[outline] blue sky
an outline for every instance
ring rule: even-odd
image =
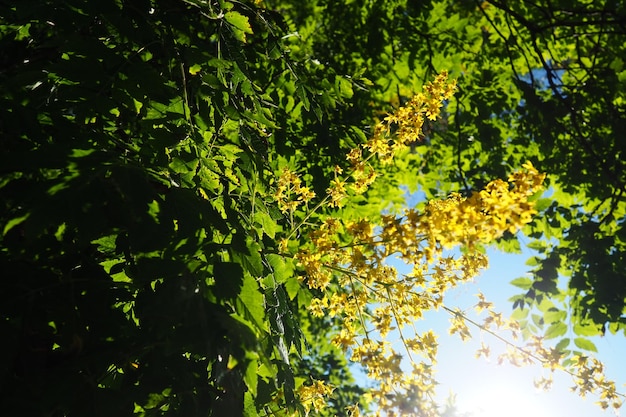
[[[497,365],[497,355],[505,350],[502,343],[476,329],[471,329],[473,338],[465,343],[457,336],[448,335],[450,314],[442,310],[435,312],[428,312],[416,327],[421,330],[432,329],[439,337],[437,372],[439,402],[443,405],[451,394],[455,396],[457,408],[471,417],[607,417],[617,415],[613,409],[603,410],[594,403],[598,400],[594,395],[583,398],[569,390],[574,384],[571,376],[558,371],[553,374],[554,382],[550,391],[542,391],[535,388],[533,381],[542,376],[547,376],[551,373],[538,365],[519,368],[508,364]],[[468,310],[477,303],[476,294],[480,292],[495,305],[495,310],[508,317],[512,311],[512,303],[509,298],[523,291],[509,284],[513,279],[525,276],[530,268],[525,264],[526,260],[537,253],[523,247],[524,237],[522,236],[522,254],[509,254],[493,249],[488,250],[489,268],[481,273],[474,281],[455,288],[446,294],[444,303],[447,307]],[[614,335],[607,332],[606,336],[592,339],[598,350],[595,356],[605,364],[606,378],[615,381],[619,393],[626,394],[626,336],[622,333]],[[475,354],[484,340],[494,353],[491,359],[476,358]],[[406,195],[409,208],[426,201],[422,192]],[[395,267],[400,274],[410,272],[411,268],[396,260],[390,260],[389,264]],[[564,337],[575,338],[571,329]]]
[[[444,399],[450,391],[455,392],[458,408],[463,411],[473,412],[475,416],[492,417],[499,415],[510,417],[570,417],[574,416],[603,417],[615,415],[613,411],[604,411],[593,403],[597,400],[593,397],[581,398],[568,389],[573,385],[570,375],[556,372],[553,387],[549,392],[538,391],[533,384],[533,379],[547,372],[539,366],[519,368],[497,364],[497,360],[476,359],[473,354],[480,345],[480,335],[478,331],[473,332],[474,340],[466,343],[461,342],[459,338],[447,336],[448,318],[446,312],[431,313],[424,323],[441,334],[440,341],[438,371],[440,386],[439,392]],[[513,279],[525,275],[528,268],[525,263],[531,252],[515,255],[489,250],[490,267],[473,282],[457,289],[447,295],[446,305],[464,308],[475,303],[475,294],[480,291],[491,301],[495,303],[496,309],[508,315],[511,311],[511,304],[507,299],[520,291],[508,283]],[[626,374],[626,362],[623,358],[626,351],[626,338],[624,334],[593,339],[599,351],[597,357],[605,363],[607,376],[615,381],[620,392],[625,392]],[[497,351],[498,342],[484,335],[483,339]]]
[[[428,312],[419,327],[424,330],[432,329],[439,335],[438,380],[440,384],[438,391],[442,405],[452,392],[455,396],[459,411],[471,413],[472,417],[605,417],[616,416],[614,410],[603,410],[596,404],[597,398],[590,396],[582,398],[569,390],[574,384],[570,375],[555,371],[552,389],[546,392],[537,390],[533,383],[536,378],[550,374],[539,365],[520,368],[509,365],[497,365],[497,353],[504,352],[505,346],[488,335],[481,335],[479,329],[472,329],[473,340],[464,343],[458,336],[448,336],[450,314],[444,311]],[[472,282],[456,288],[445,295],[445,306],[452,308],[470,309],[477,301],[476,294],[481,291],[487,299],[495,304],[495,309],[508,317],[513,310],[509,298],[523,291],[509,284],[513,279],[527,275],[530,268],[525,264],[526,260],[537,253],[523,247],[524,237],[519,234],[522,245],[522,254],[509,254],[493,249],[488,249],[489,267]],[[622,333],[614,335],[607,332],[606,336],[592,339],[599,351],[594,355],[605,364],[605,372],[608,379],[615,381],[619,393],[626,394],[626,336]],[[490,360],[476,359],[475,354],[482,341],[489,345],[495,354]],[[411,194],[407,192],[406,198],[409,208],[425,202],[425,195],[419,191]],[[405,270],[400,262],[390,262],[401,273],[410,271],[408,265]],[[563,337],[575,338],[571,331]],[[543,197],[548,197],[550,193],[546,192]],[[621,409],[626,410],[626,404]]]
[[[506,350],[502,343],[472,327],[472,340],[463,343],[458,336],[448,336],[450,314],[442,310],[426,313],[423,320],[416,324],[418,330],[434,330],[439,336],[439,347],[437,373],[439,403],[443,405],[451,394],[455,396],[457,408],[469,417],[607,417],[616,415],[613,410],[603,410],[596,404],[597,398],[591,395],[583,399],[569,389],[574,385],[571,376],[558,371],[553,374],[554,383],[550,391],[537,390],[533,383],[538,377],[551,375],[549,371],[538,365],[519,368],[511,365],[497,363],[497,354]],[[520,254],[508,254],[490,248],[488,252],[490,266],[472,282],[458,287],[448,292],[445,298],[445,306],[452,308],[457,307],[469,311],[477,302],[476,294],[480,292],[495,305],[495,309],[507,316],[512,312],[512,304],[508,299],[522,291],[510,284],[511,280],[525,275],[529,268],[524,262],[533,254],[529,249]],[[595,355],[606,365],[606,376],[616,382],[619,393],[626,393],[626,362],[623,358],[626,351],[626,338],[622,334],[614,335],[592,338],[599,352]],[[475,354],[482,342],[488,344],[494,353],[490,359],[476,358]],[[397,261],[389,261],[401,273],[409,272],[411,268]],[[357,375],[367,385],[365,376],[357,371]],[[564,335],[573,339],[573,333]]]

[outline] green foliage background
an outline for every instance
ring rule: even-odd
[[[341,214],[375,216],[402,203],[401,184],[439,198],[453,190],[470,191],[530,160],[550,177],[550,188],[537,219],[526,231],[538,255],[530,260],[533,276],[513,282],[524,291],[513,302],[522,320],[533,307],[540,318],[528,321],[527,331],[558,338],[564,335],[563,319],[569,318],[580,349],[594,349],[583,337],[624,328],[624,186],[624,40],[626,17],[622,2],[430,1],[267,1],[261,6],[246,2],[185,0],[27,1],[0,5],[0,204],[0,298],[0,389],[4,413],[19,415],[266,415],[297,407],[293,390],[313,375],[338,387],[327,414],[339,414],[361,397],[342,355],[323,339],[332,322],[307,317],[308,290],[301,288],[294,263],[276,255],[279,238],[290,228],[290,220],[277,209],[271,195],[276,174],[282,166],[299,167],[319,196],[324,194],[335,164],[345,164],[345,151],[365,141],[376,118],[405,101],[438,71],[448,69],[461,86],[442,122],[428,127],[413,148],[366,196],[352,201]],[[514,251],[519,244],[512,235],[500,245]],[[569,349],[569,340],[561,339],[560,348]]]

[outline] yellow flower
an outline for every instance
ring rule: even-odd
[[[322,381],[313,379],[311,385],[303,385],[298,388],[297,392],[301,403],[305,409],[306,415],[308,415],[311,409],[315,410],[317,412],[322,410],[326,405],[325,397],[329,396],[333,391],[334,389]]]

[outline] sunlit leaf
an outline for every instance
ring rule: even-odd
[[[544,333],[546,339],[551,339],[564,335],[567,331],[567,326],[565,323],[561,322],[556,322],[558,323],[553,323],[546,329],[545,334]]]
[[[593,352],[597,352],[597,349],[594,343],[589,340],[589,339],[579,337],[574,339],[574,342],[577,347],[584,350]]]
[[[225,20],[232,26],[233,32],[236,38],[240,41],[245,43],[247,39],[246,40],[246,35],[253,33],[248,17],[243,15],[236,11],[230,11],[224,14]]]

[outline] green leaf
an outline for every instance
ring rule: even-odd
[[[546,323],[552,323],[560,321],[564,321],[567,317],[567,312],[562,310],[558,310],[557,308],[553,308],[548,310],[548,311],[544,313],[544,319]]]
[[[597,349],[594,343],[589,340],[585,338],[579,337],[580,338],[575,338],[574,341],[575,345],[579,348],[588,351],[597,352]]]
[[[551,300],[547,298],[543,298],[539,303],[537,307],[540,311],[544,313],[544,314],[553,309],[556,308],[554,304]]]
[[[527,290],[532,286],[532,282],[533,282],[530,278],[526,277],[521,277],[513,280],[509,283],[512,285],[522,289]]]
[[[567,331],[567,326],[565,323],[561,322],[557,322],[550,325],[543,336],[547,339],[551,339],[564,335]]]
[[[353,91],[351,82],[345,78],[338,75],[335,78],[335,87],[337,94],[341,97],[348,99],[352,98],[353,94]]]
[[[285,282],[285,288],[287,293],[290,300],[293,300],[298,294],[298,293],[302,287],[297,277],[293,276],[290,276]]]
[[[556,344],[555,349],[562,352],[563,351],[568,347],[570,343],[570,339],[568,338],[563,338]]]
[[[280,284],[285,282],[293,276],[295,270],[292,259],[286,259],[282,256],[275,254],[268,254],[267,259],[269,263],[272,268],[273,273],[276,284]]]
[[[611,323],[609,326],[609,330],[611,334],[615,334],[623,327],[619,324],[621,323]],[[624,329],[625,331],[626,329],[626,328]]]
[[[596,326],[592,324],[575,324],[573,329],[575,334],[577,335],[584,336],[597,336],[601,334],[597,326]]]
[[[543,326],[545,322],[543,316],[542,316],[538,314],[532,314],[531,317],[533,321],[534,324],[540,328],[543,327]]]
[[[525,264],[529,266],[538,266],[541,260],[540,258],[533,256],[529,258],[528,258]]]
[[[173,172],[183,174],[190,172],[195,172],[199,162],[198,159],[191,159],[190,161],[186,161],[178,157],[174,157],[170,164],[170,168]]]
[[[250,390],[244,393],[244,398],[243,417],[257,417],[258,415],[255,402],[254,403],[254,398],[257,393],[256,385],[253,390],[248,383],[248,388],[249,386]],[[255,369],[254,378],[258,380]],[[247,377],[247,372],[246,375]]]
[[[246,370],[244,376],[244,381],[250,391],[255,397],[257,393],[258,381],[258,375],[257,373],[259,365],[257,358],[259,358],[257,354],[253,352],[249,352],[246,356],[247,363]]]
[[[300,100],[300,101],[303,105],[306,111],[310,111],[310,102],[308,96],[308,92],[303,84],[299,84],[296,90],[296,95]]]
[[[224,18],[232,27],[234,36],[240,41],[244,43],[246,42],[246,35],[253,33],[248,17],[245,16],[238,12],[234,11],[230,11],[224,14]]]
[[[263,276],[263,266],[261,254],[262,250],[261,245],[257,242],[249,237],[247,239],[247,243],[248,255],[243,256],[243,263],[245,267],[253,276],[258,277]]]
[[[193,64],[195,65],[190,66],[188,70],[191,75],[195,75],[199,73],[202,69],[202,66],[198,64]]]
[[[526,245],[526,247],[530,249],[535,250],[542,252],[548,247],[546,241],[542,240],[534,240]]]
[[[238,297],[237,310],[241,312],[241,315],[255,324],[258,329],[265,329],[264,321],[265,313],[265,300],[263,295],[260,290],[257,282],[251,275],[246,273],[244,277],[242,288]]]
[[[536,201],[535,202],[535,207],[534,205],[535,210],[539,211],[539,212],[543,211],[549,207],[550,207],[554,200],[550,198],[541,198]]]
[[[3,231],[3,235],[5,235],[14,227],[18,225],[24,221],[29,217],[30,213],[25,214],[25,215],[9,220],[6,224]]]
[[[527,318],[528,315],[530,310],[529,308],[523,309],[524,310],[517,308],[512,312],[511,317],[513,319],[519,321]]]
[[[270,238],[274,239],[277,231],[279,227],[277,224],[267,212],[261,211],[259,210],[254,213],[254,219],[255,223],[259,225],[261,229],[260,235],[265,234]]]

